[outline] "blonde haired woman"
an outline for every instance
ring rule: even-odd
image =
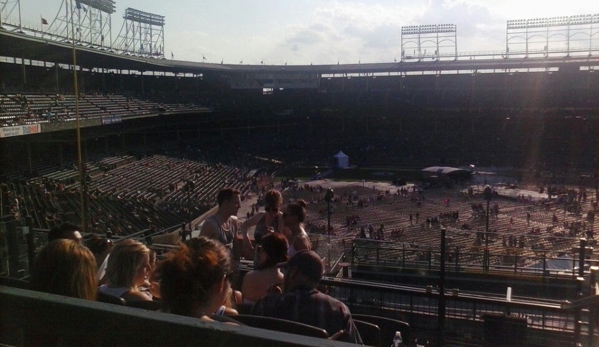
[[[116,244],[110,253],[106,271],[107,284],[100,286],[99,291],[103,293],[123,298],[126,302],[135,301],[149,301],[153,299],[138,289],[145,283],[151,269],[150,258],[150,251],[146,246],[139,242],[131,239],[125,239]]]

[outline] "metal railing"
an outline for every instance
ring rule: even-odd
[[[528,248],[508,247],[503,248],[496,245],[487,249],[483,245],[476,247],[453,246],[449,244],[445,253],[445,270],[449,273],[494,273],[509,274],[547,278],[568,277],[575,278],[579,267],[589,270],[585,263],[593,265],[599,261],[586,258],[580,266],[580,246],[575,246],[581,239],[567,238],[561,238],[569,244],[563,247],[565,251],[545,250],[532,250]],[[387,268],[438,270],[440,266],[441,254],[440,247],[434,245],[387,241],[378,241],[366,239],[353,239],[351,243],[351,250],[347,250],[347,259],[351,258],[351,266],[364,265]],[[592,254],[592,248],[585,246],[587,258]],[[485,258],[488,258],[489,267],[485,268]],[[553,266],[558,262],[560,267]]]
[[[444,309],[443,321],[452,321],[452,324],[440,331],[439,318],[441,294],[438,287],[397,285],[329,277],[320,281],[324,291],[343,301],[355,313],[367,313],[407,321],[416,330],[436,331],[441,341],[446,336],[455,336],[465,332],[471,335],[472,339],[483,339],[482,325],[485,315],[505,315],[509,317],[526,318],[527,327],[536,333],[529,334],[529,339],[545,345],[553,345],[547,341],[552,340],[570,343],[576,340],[576,324],[574,312],[563,308],[561,301],[519,297],[514,297],[509,301],[504,297],[487,293],[465,292],[447,289],[443,295]],[[581,316],[585,326],[589,324],[589,316],[587,312]],[[580,333],[585,334],[588,330],[584,330]]]

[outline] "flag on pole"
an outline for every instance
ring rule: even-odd
[[[41,20],[41,24],[44,25],[48,25],[48,24],[47,20],[42,17]]]
[[[202,57],[203,62],[204,61],[206,60],[206,59],[204,55]]]
[[[174,59],[174,55],[172,51],[171,52],[171,59]]]

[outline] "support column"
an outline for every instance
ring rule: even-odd
[[[199,75],[194,76],[197,78],[195,78],[196,82],[196,91],[199,96],[200,91],[199,86]]]
[[[80,83],[79,81],[80,89],[80,93],[86,94],[85,93],[85,80],[84,76],[85,76],[83,72],[83,68],[82,67],[80,71],[81,73],[77,76],[80,76]]]
[[[124,89],[123,88],[123,75],[122,70],[119,70],[119,85],[120,91],[121,93]]]
[[[58,144],[59,150],[59,169],[62,170],[63,168],[64,163],[63,160],[63,144],[61,143]]]
[[[126,145],[125,134],[120,134],[121,142],[121,150],[122,152],[126,152]]]
[[[87,141],[83,141],[83,157],[82,159],[84,163],[88,160],[88,143]]]
[[[141,83],[142,95],[146,96],[145,95],[145,88],[144,79],[143,70],[141,73]]]
[[[55,64],[55,74],[56,88],[56,92],[57,94],[60,93],[59,75],[59,64],[57,61]]]
[[[107,93],[105,80],[106,70],[105,68],[101,68],[101,74],[102,84],[103,92],[106,93]]]
[[[29,140],[26,144],[27,156],[29,172],[30,176],[31,175],[33,174],[32,159],[31,148],[31,144]]]
[[[25,59],[26,58],[22,57],[22,76],[23,86],[23,90],[26,90],[27,86],[27,79],[26,72]]]
[[[446,229],[441,227],[440,258],[440,273],[438,285],[439,290],[438,309],[438,345],[442,346],[444,341],[445,317],[446,308],[445,291],[445,276],[446,240]]]

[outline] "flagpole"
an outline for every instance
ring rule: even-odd
[[[18,4],[19,21],[19,32],[22,33],[22,29],[21,12],[21,7],[20,0],[17,0]]]
[[[73,16],[74,13],[72,5],[73,5],[72,0],[70,0],[71,12],[71,17],[72,47],[73,70],[75,101],[76,129],[77,157],[80,185],[81,185],[80,189],[81,227],[82,228],[81,232],[85,232],[86,228],[86,219],[85,217],[86,213],[84,203],[84,195],[86,188],[85,177],[83,167],[81,144],[81,129],[79,109],[79,96],[77,72],[76,48],[75,41],[75,34]]]

